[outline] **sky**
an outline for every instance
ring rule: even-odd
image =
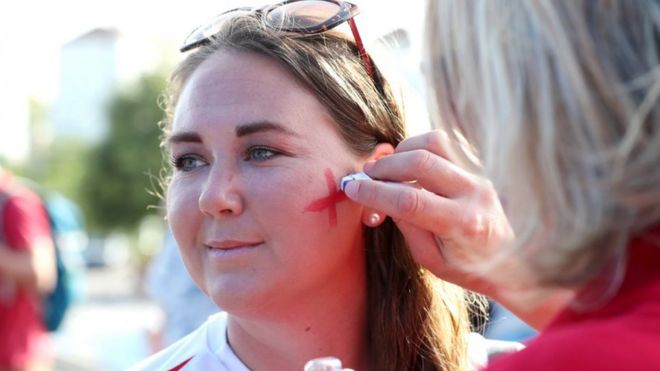
[[[113,1],[99,0],[62,0],[54,1],[23,0],[21,1],[5,1],[0,4],[0,67],[4,70],[11,70],[25,82],[24,88],[41,97],[49,98],[54,94],[53,75],[57,75],[59,50],[63,44],[94,28],[116,28],[126,35],[132,35],[136,37],[166,40],[184,34],[208,12],[215,12],[219,2],[205,0],[166,2],[150,0],[117,0]],[[242,1],[223,1],[231,6]]]
[[[65,43],[93,28],[113,27],[121,30],[125,34],[151,40],[178,42],[195,26],[221,11],[239,6],[271,3],[260,0],[196,0],[174,1],[136,0],[59,0],[55,1],[41,0],[0,1],[0,68],[17,70],[15,75],[21,76],[26,83],[25,87],[30,93],[48,98],[55,94],[52,75],[56,74],[59,48]],[[355,0],[362,10],[356,19],[365,40],[396,23],[408,25],[415,24],[413,8],[419,8],[424,0],[409,0],[402,10],[398,1],[372,0]]]
[[[26,151],[23,147],[29,140],[27,130],[22,135],[15,123],[28,121],[27,101],[29,97],[47,105],[52,104],[57,97],[59,85],[59,64],[60,50],[64,44],[94,28],[114,28],[120,31],[122,38],[131,41],[128,46],[132,55],[127,64],[120,67],[119,73],[142,70],[157,62],[144,45],[163,45],[163,49],[175,51],[182,39],[196,26],[222,11],[240,6],[269,4],[273,2],[260,0],[193,0],[167,1],[145,0],[23,0],[19,1],[0,1],[0,147],[4,147],[5,151],[19,156]],[[362,9],[356,20],[363,38],[367,45],[383,33],[400,26],[415,32],[420,31],[424,0],[409,0],[405,2],[380,0],[353,0]],[[12,131],[13,140],[1,133]]]

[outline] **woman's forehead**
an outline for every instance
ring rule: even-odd
[[[333,122],[327,110],[312,91],[299,82],[296,77],[279,62],[269,57],[254,53],[229,51],[215,53],[199,66],[183,89],[175,111],[173,129],[191,126],[201,122],[233,122],[237,124],[266,121],[277,122],[288,125],[307,125],[307,130]]]
[[[294,87],[301,89],[305,89],[305,87],[293,74],[288,67],[281,62],[271,57],[254,52],[244,51],[239,51],[228,49],[221,49],[208,57],[192,74],[191,80],[203,80],[196,83],[205,82],[211,83],[226,82],[232,82],[238,85],[244,84],[255,83],[262,84],[264,88],[273,86],[278,87],[282,90]]]

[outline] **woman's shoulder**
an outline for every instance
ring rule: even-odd
[[[135,365],[128,370],[133,371],[179,370],[186,366],[185,370],[229,370],[217,358],[209,344],[211,342],[215,342],[219,339],[225,339],[226,327],[226,313],[220,312],[209,317],[205,323],[189,334],[166,348]]]

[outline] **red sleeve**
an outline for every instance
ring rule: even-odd
[[[43,237],[50,237],[51,233],[48,218],[40,199],[36,195],[25,192],[20,193],[22,194],[12,196],[5,204],[3,210],[2,225],[6,242],[10,247],[19,250],[24,250],[29,249],[33,246],[34,242]]]

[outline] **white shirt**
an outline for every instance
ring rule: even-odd
[[[250,371],[234,353],[227,341],[227,312],[221,312],[210,316],[206,322],[193,332],[160,352],[146,359],[129,369],[131,371],[234,371]],[[468,356],[471,370],[479,370],[487,365],[490,345],[492,341],[484,338],[480,334],[472,333],[468,339]],[[515,350],[518,343],[512,343],[510,350]],[[496,342],[500,349],[502,342]]]
[[[195,370],[222,371],[250,371],[238,358],[230,347],[227,340],[227,312],[221,312],[210,316],[204,324],[191,333],[170,346],[146,359],[129,369],[131,371],[159,371],[180,370],[191,371]]]

